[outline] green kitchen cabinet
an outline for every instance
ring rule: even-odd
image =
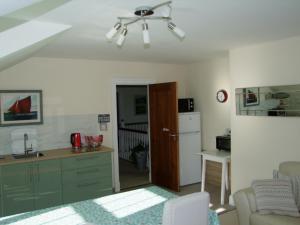
[[[103,153],[88,155],[83,155],[62,160],[62,172],[63,194],[63,200],[64,204],[78,201],[95,198],[110,194],[112,193],[112,175],[111,156],[111,152]]]
[[[3,215],[5,216],[19,213],[27,211],[34,210],[35,208],[35,201],[34,184],[33,180],[32,173],[33,168],[32,163],[20,163],[18,164],[14,164],[2,166],[2,189],[3,197],[2,195],[3,209]]]
[[[35,208],[40,209],[58,205],[62,204],[62,192],[61,173],[60,160],[46,160],[34,163],[33,162],[34,173],[33,175],[34,179],[35,201]]]
[[[61,181],[61,175],[60,160],[45,160],[47,161],[42,161],[30,163],[21,163],[2,166],[3,210],[3,214],[5,216],[33,210],[40,209],[62,204]]]
[[[63,204],[100,197],[112,193],[112,165],[111,152],[94,153],[70,156],[71,157],[43,160],[37,160],[29,162],[18,162],[0,166],[0,216],[7,216],[24,212],[51,207]]]

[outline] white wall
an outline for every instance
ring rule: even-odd
[[[39,89],[43,90],[44,98],[44,114],[47,128],[42,126],[36,126],[45,138],[47,137],[48,144],[44,144],[43,148],[50,146],[63,147],[55,143],[60,133],[64,140],[60,140],[61,145],[67,145],[69,141],[68,137],[70,132],[74,131],[76,127],[69,128],[67,124],[74,124],[70,121],[77,121],[78,127],[88,132],[90,126],[94,133],[97,126],[97,114],[104,113],[112,113],[112,79],[117,78],[146,78],[153,79],[159,82],[178,81],[179,96],[185,97],[185,81],[186,67],[182,65],[169,64],[149,63],[122,62],[116,61],[101,61],[85,60],[38,58],[31,58],[0,73],[0,89]],[[8,152],[9,141],[9,132],[14,128],[0,128],[0,151]],[[104,144],[108,146],[112,146],[112,131],[110,125],[108,131],[104,133]],[[84,117],[83,124],[78,122]],[[94,120],[96,124],[87,124]],[[65,118],[68,122],[63,126]],[[55,123],[55,127],[48,128]]]
[[[187,96],[195,98],[195,111],[201,111],[202,135],[202,148],[208,150],[214,150],[216,145],[216,136],[224,134],[226,128],[230,128],[230,108],[231,96],[229,96],[229,100],[225,103],[219,103],[216,99],[217,90],[224,89],[230,94],[229,64],[228,57],[220,58],[212,60],[206,60],[189,66],[189,77],[187,81]]]
[[[288,160],[295,160],[300,161],[300,147],[299,143],[300,135],[300,118],[293,118],[254,116],[236,116],[235,108],[235,104],[232,104],[231,113],[232,143],[232,192],[245,187],[249,186],[254,179],[271,178],[272,174],[272,170],[278,168],[279,163]],[[230,51],[230,73],[232,93],[234,93],[235,88],[263,86],[300,84],[300,36],[294,38],[253,46],[237,49]]]

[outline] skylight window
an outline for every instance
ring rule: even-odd
[[[0,12],[0,16],[2,16],[8,14],[17,10],[33,4],[39,2],[43,1],[41,0],[0,0],[1,1]]]
[[[31,46],[41,41],[56,35],[70,28],[72,26],[62,24],[58,24],[50,23],[35,21],[31,21],[0,33],[0,59],[23,49]]]

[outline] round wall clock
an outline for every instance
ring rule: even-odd
[[[217,93],[217,101],[221,103],[222,103],[226,102],[228,98],[228,94],[226,90],[222,89],[221,91],[220,89]]]

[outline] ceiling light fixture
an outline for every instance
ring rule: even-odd
[[[178,37],[182,40],[185,38],[185,32],[176,26],[172,21],[172,16],[171,18],[172,10],[172,1],[169,1],[156,5],[152,7],[146,6],[139,7],[134,11],[135,16],[129,17],[118,17],[119,21],[114,26],[106,35],[106,38],[111,41],[116,35],[120,30],[122,30],[118,39],[116,43],[119,47],[123,46],[126,36],[128,32],[127,26],[138,22],[143,20],[142,27],[142,32],[144,45],[150,45],[150,39],[149,28],[147,20],[162,20],[167,22],[167,27]],[[163,15],[155,15],[155,10],[162,7],[168,7],[168,13]]]

